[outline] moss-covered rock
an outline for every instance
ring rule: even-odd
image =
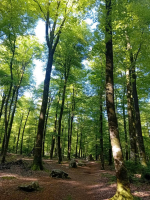
[[[39,183],[37,182],[32,182],[29,184],[23,184],[20,186],[19,187],[20,190],[23,190],[27,192],[30,192],[39,190]]]

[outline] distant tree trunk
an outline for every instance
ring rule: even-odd
[[[9,120],[8,122],[8,114],[7,116],[8,110],[8,106],[10,97],[12,90],[12,81],[11,83],[7,97],[5,103],[5,117],[4,115],[5,123],[5,131],[4,135],[2,148],[1,153],[1,155],[3,155],[6,142],[7,138],[8,124]]]
[[[62,139],[62,158],[64,158],[64,148],[63,144],[64,144]],[[62,138],[64,138],[64,128],[62,124],[62,131],[61,129]]]
[[[22,155],[23,141],[23,140],[25,129],[29,115],[30,111],[30,109],[29,109],[25,122],[23,129],[21,142],[20,153]]]
[[[103,115],[102,100],[102,91],[100,91],[100,130],[99,128],[100,136],[100,153],[101,165],[101,169],[104,170],[104,159],[103,144]]]
[[[98,156],[98,149],[97,138],[97,134],[96,132],[95,144],[96,142],[95,151],[96,156],[95,157],[97,162]]]
[[[133,200],[133,197],[130,192],[130,186],[128,178],[127,170],[124,165],[123,161],[123,157],[119,138],[119,134],[117,120],[115,111],[114,96],[114,92],[113,71],[113,54],[112,33],[112,9],[111,0],[106,0],[106,33],[105,37],[106,47],[106,102],[108,119],[109,129],[111,142],[114,161],[115,168],[116,172],[117,182],[117,191],[115,195],[110,199],[113,200],[121,200],[126,199],[130,200],[131,199]]]
[[[68,124],[68,152],[67,157],[69,161],[70,159],[70,109],[69,111]]]
[[[129,70],[128,69],[126,74],[127,86],[127,97],[128,113],[128,120],[129,128],[130,144],[130,159],[136,162],[137,161],[137,157],[136,155],[137,151],[136,140],[135,123],[134,113],[133,100],[132,96],[131,81],[131,71]]]
[[[77,134],[76,145],[76,149],[75,158],[79,157],[78,156],[78,150],[77,152],[78,148],[78,128],[77,130]]]
[[[82,129],[80,135],[80,140],[79,153],[79,158],[82,158]]]
[[[16,149],[16,153],[17,155],[18,145],[20,136],[21,126],[22,128],[23,115],[25,114],[22,114],[21,120],[19,128],[17,140]]]
[[[63,113],[65,100],[66,87],[68,76],[69,75],[65,76],[64,87],[63,89],[62,100],[61,108],[58,122],[58,138],[57,136],[58,144],[58,163],[60,164],[62,161],[61,146],[61,125]]]
[[[135,66],[133,63],[132,70],[132,86],[133,90],[132,91],[134,101],[135,117],[135,124],[136,130],[138,141],[139,149],[140,157],[140,161],[143,166],[147,166],[146,160],[146,156],[144,144],[142,133],[141,123],[140,114],[139,106],[138,97],[136,85],[136,77]],[[131,58],[131,65],[134,61],[133,60],[133,55]]]
[[[46,39],[48,50],[48,60],[46,70],[45,78],[44,82],[44,86],[42,102],[39,119],[37,135],[36,140],[36,144],[34,154],[34,158],[33,162],[32,169],[37,170],[43,170],[42,159],[42,147],[43,135],[45,119],[46,112],[48,99],[49,87],[51,75],[53,60],[54,53],[56,48],[59,41],[59,36],[60,38],[61,31],[65,22],[66,18],[64,17],[60,26],[58,29],[57,35],[55,35],[55,31],[57,22],[57,15],[53,25],[53,26],[49,34],[49,23],[50,19],[49,14],[49,5],[51,4],[48,4],[48,10],[47,10],[45,22],[46,22]],[[61,1],[57,1],[57,12],[58,12],[60,5]]]
[[[57,128],[57,116],[59,104],[60,98],[60,92],[59,90],[59,95],[56,108],[55,122],[54,125],[54,134],[52,136],[51,146],[50,153],[50,159],[54,158],[53,157],[53,154],[55,143],[56,138],[55,140],[56,136]]]
[[[72,109],[71,113],[71,117],[70,121],[71,119],[70,124],[70,130],[69,134],[70,132],[69,139],[69,149],[68,154],[69,152],[68,158],[70,161],[71,149],[72,138],[73,124],[74,117],[75,105],[75,101],[74,97],[75,99],[74,94],[74,87],[73,89],[72,102]]]
[[[15,91],[13,92],[16,93],[16,96],[13,109],[12,112],[10,121],[9,126],[10,127],[6,129],[8,130],[6,138],[5,143],[4,149],[2,157],[2,163],[6,162],[5,161],[5,159],[8,147],[10,136],[13,122],[16,109],[18,97],[18,93],[20,86],[21,85],[17,86]],[[22,77],[21,80],[22,82]],[[7,125],[8,127],[8,124]]]
[[[124,125],[125,139],[125,144],[126,142],[125,147],[125,153],[126,157],[125,155],[127,161],[128,159],[128,141],[127,134],[126,121],[125,108],[125,97],[126,89],[124,86],[123,99],[122,105],[123,113],[123,117]]]
[[[2,111],[3,113],[3,108],[5,103],[6,97],[5,93],[2,97],[2,101],[0,111],[0,120],[1,122]]]
[[[67,60],[64,64],[64,71],[65,69],[64,76],[64,84],[62,98],[62,102],[60,112],[58,123],[58,138],[57,136],[58,144],[58,163],[60,164],[62,161],[61,145],[61,125],[63,113],[65,100],[66,88],[69,75],[71,65],[70,67],[70,64],[71,60],[69,60],[67,64]]]
[[[43,146],[42,155],[44,158],[44,149],[45,141],[47,126],[47,122],[49,114],[49,110],[51,105],[51,101],[52,101],[51,97],[49,97],[48,104],[48,108],[47,109],[45,122],[44,127],[43,141],[43,143],[42,148]]]

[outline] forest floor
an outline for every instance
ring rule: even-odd
[[[63,200],[107,200],[115,194],[116,190],[115,172],[113,168],[107,165],[105,170],[101,170],[100,163],[95,161],[88,161],[82,160],[85,165],[74,168],[69,168],[69,161],[63,161],[62,164],[58,164],[56,160],[43,159],[44,167],[44,171],[34,171],[30,170],[27,166],[32,165],[32,158],[20,156],[18,155],[9,154],[6,158],[7,162],[14,161],[21,158],[26,165],[24,168],[22,165],[14,165],[13,163],[10,169],[0,169],[0,200]],[[133,195],[139,197],[143,200],[150,200],[150,185],[143,183],[135,184],[131,184],[131,190]],[[40,187],[40,191],[26,192],[19,189],[18,190],[18,186],[29,183],[34,181],[38,181]],[[60,169],[64,171],[68,174],[70,178],[66,179],[54,178],[50,177],[50,171],[53,169]],[[81,160],[77,161],[81,162]]]

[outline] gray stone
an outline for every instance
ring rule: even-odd
[[[69,167],[73,168],[77,168],[77,164],[75,160],[73,159],[72,159],[69,164]]]
[[[37,190],[39,190],[39,186],[38,182],[32,182],[29,184],[23,184],[20,186],[19,187],[20,190],[25,190],[23,191],[31,192]]]
[[[59,169],[53,169],[50,174],[51,177],[62,178],[68,178],[68,174],[65,172]]]

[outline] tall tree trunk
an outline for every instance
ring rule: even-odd
[[[127,87],[127,97],[128,113],[128,120],[129,128],[130,144],[130,159],[136,162],[137,161],[137,157],[136,155],[137,151],[136,140],[135,123],[134,113],[133,100],[132,96],[131,79],[131,70],[128,70],[128,68],[126,73]]]
[[[98,156],[98,149],[97,138],[97,134],[96,132],[95,144],[96,142],[95,151],[96,156],[95,157],[97,162]]]
[[[73,124],[74,117],[75,105],[75,100],[74,91],[74,87],[73,89],[72,102],[72,110],[71,115],[70,128],[69,144],[69,152],[68,150],[69,155],[69,159],[70,161],[71,149],[72,138]]]
[[[132,89],[134,102],[135,116],[135,124],[136,130],[138,141],[139,149],[140,157],[140,161],[143,166],[147,166],[146,160],[146,156],[144,144],[142,133],[141,123],[140,114],[139,106],[138,97],[136,85],[136,78],[135,65],[131,65],[132,67],[132,83],[133,91]],[[131,59],[131,64],[133,60],[133,56]]]
[[[68,124],[68,152],[67,157],[69,161],[70,159],[70,109],[69,111]]]
[[[57,128],[57,114],[59,105],[60,97],[60,92],[59,90],[59,95],[56,108],[55,122],[54,125],[54,134],[52,136],[51,146],[50,153],[50,159],[54,158],[53,157],[53,154],[55,143],[56,138],[55,140],[56,136]]]
[[[10,122],[9,125],[9,129],[8,130],[6,139],[3,153],[2,158],[2,163],[6,162],[5,161],[5,159],[8,147],[10,136],[13,122],[16,109],[18,97],[18,91],[20,86],[18,86],[16,90],[16,96],[13,109],[11,116]]]
[[[49,97],[48,106],[46,116],[44,127],[43,141],[43,143],[42,148],[43,146],[42,153],[43,158],[44,156],[44,149],[45,141],[47,126],[47,122],[49,114],[49,110],[51,105],[51,97]]]
[[[104,159],[103,144],[103,115],[102,100],[102,91],[100,91],[100,130],[99,128],[100,136],[100,153],[101,165],[101,169],[104,170]]]
[[[79,158],[82,158],[82,129],[80,135],[80,140],[79,153]]]
[[[22,74],[21,73],[21,77],[19,81],[18,86],[15,86],[13,92],[13,94],[10,106],[10,110],[11,110],[12,104],[13,104],[12,102],[15,96],[14,108],[13,106],[12,114],[11,111],[9,111],[9,114],[7,124],[9,121],[9,117],[10,119],[9,128],[8,130],[5,144],[2,158],[2,163],[6,162],[5,161],[5,159],[8,147],[10,136],[12,128],[12,126],[13,122],[16,109],[18,98],[19,89],[22,81],[25,69],[24,65],[21,70]],[[10,112],[11,114],[11,118],[10,116]],[[8,124],[7,125],[8,127]]]
[[[27,122],[30,112],[30,109],[29,109],[25,122],[23,129],[21,142],[20,153],[22,155],[23,144],[23,140],[25,129]]]
[[[0,111],[0,120],[1,122],[2,111],[3,113],[3,109],[5,102],[6,96],[5,93],[2,97],[2,101]]]
[[[78,150],[77,152],[78,148],[78,127],[77,130],[77,134],[76,145],[76,149],[75,158],[79,157],[78,156]]]
[[[16,149],[16,153],[17,155],[18,146],[20,135],[22,125],[23,117],[24,114],[22,114],[21,120],[19,128],[17,140]]]
[[[124,125],[125,139],[125,154],[126,156],[125,155],[127,161],[128,159],[128,141],[127,134],[126,121],[125,108],[125,97],[126,89],[124,86],[123,99],[122,105],[123,113],[123,117]]]
[[[8,106],[11,93],[12,89],[12,81],[11,83],[8,94],[6,99],[5,106],[5,117],[4,115],[5,123],[5,131],[4,135],[2,148],[1,153],[3,156],[5,146],[7,139],[8,124],[8,114],[7,116],[8,110]]]
[[[123,161],[123,157],[119,138],[119,134],[117,120],[115,111],[114,96],[114,92],[113,71],[113,54],[112,33],[112,9],[111,0],[106,0],[106,33],[105,37],[106,43],[106,102],[108,119],[109,129],[111,142],[113,155],[115,168],[116,172],[117,182],[117,190],[115,195],[110,199],[113,200],[118,200],[129,199],[127,200],[133,199],[133,197],[130,192],[130,186],[128,178],[127,170],[124,165]]]
[[[61,146],[61,125],[63,113],[65,100],[66,86],[69,73],[66,77],[65,75],[64,88],[63,87],[62,102],[61,107],[58,123],[58,138],[57,136],[58,144],[58,163],[60,164],[62,161]]]
[[[50,24],[49,9],[50,3],[47,4],[47,12],[45,17],[46,27],[46,39],[48,50],[48,60],[46,69],[46,73],[44,82],[44,86],[42,102],[39,119],[37,135],[36,139],[36,143],[34,157],[32,168],[32,169],[37,170],[43,170],[42,159],[42,148],[43,134],[45,119],[46,112],[48,99],[49,87],[51,75],[53,60],[53,56],[56,48],[59,41],[60,35],[64,24],[66,19],[66,15],[64,17],[56,35],[55,36],[55,31],[57,23],[58,17],[58,13],[61,2],[62,1],[57,1],[56,16],[56,17],[54,21],[52,29],[51,29],[49,25]],[[67,4],[66,3],[65,14],[66,14],[67,6]],[[39,6],[38,2],[36,0],[36,2],[38,5]]]

